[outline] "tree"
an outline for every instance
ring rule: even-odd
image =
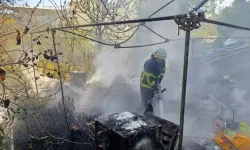
[[[4,4],[5,5],[14,5],[17,0],[0,0],[0,5]]]
[[[14,45],[16,45],[16,39],[17,33],[16,29],[19,29],[19,25],[18,24],[14,18],[6,15],[0,15],[0,62],[1,64],[12,59],[13,58],[9,55],[8,54],[10,48],[14,48]]]
[[[207,16],[206,17],[212,18],[217,15],[218,15],[217,12],[218,14],[217,9],[220,13],[220,9],[221,11],[223,6],[221,4],[227,0],[209,0],[211,1],[207,1],[200,9],[206,11]],[[192,0],[188,3],[190,4],[186,6],[190,8],[191,8],[199,3],[202,0]]]
[[[84,0],[86,1],[78,0],[72,0],[70,3],[71,9],[75,12],[76,16],[76,21],[78,24],[89,23],[108,22],[112,21],[125,20],[135,19],[138,15],[138,7],[139,1],[137,0]],[[130,25],[119,25],[107,26],[103,26],[88,28],[84,30],[79,30],[86,34],[90,37],[97,39],[99,41],[108,41],[113,43],[118,42],[124,40],[130,36],[132,32],[133,32],[131,28],[132,28],[136,25],[133,24],[128,24]],[[100,44],[99,47],[100,49]]]
[[[228,7],[221,11],[221,12],[216,19],[220,21],[229,23],[241,26],[249,27],[250,25],[250,19],[247,17],[248,11],[250,8],[250,2],[249,2],[246,0],[237,0],[233,2],[232,6]],[[218,32],[219,30],[219,35],[223,37],[227,37],[231,35],[233,32],[237,30],[238,29],[228,28],[230,27],[217,26]]]

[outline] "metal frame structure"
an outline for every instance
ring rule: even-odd
[[[179,139],[178,150],[182,150],[183,148],[183,144],[182,146],[183,141],[184,121],[185,108],[186,92],[187,75],[188,71],[188,62],[189,50],[190,38],[190,34],[192,30],[197,29],[201,26],[200,23],[202,22],[229,27],[234,28],[250,31],[250,28],[244,27],[239,26],[221,22],[207,19],[205,17],[205,13],[203,12],[198,12],[198,10],[209,0],[203,0],[201,1],[195,6],[197,7],[192,8],[188,13],[179,15],[171,16],[159,17],[142,19],[130,20],[123,21],[109,22],[98,23],[73,26],[61,27],[54,28],[48,29],[53,32],[52,33],[55,55],[56,53],[55,38],[54,36],[57,30],[62,32],[66,32],[68,31],[62,29],[69,29],[87,27],[113,25],[125,24],[138,23],[142,24],[146,22],[152,22],[168,20],[174,20],[178,26],[178,29],[184,30],[186,33],[185,39],[184,60],[183,69],[182,90],[181,100],[180,117],[180,126]],[[62,90],[62,99],[64,103],[64,99],[63,88]],[[33,32],[36,33],[46,32],[49,30],[44,31]],[[62,80],[60,75],[61,87],[62,85]],[[60,69],[58,64],[59,73]],[[69,32],[67,32],[73,34],[75,33]],[[113,46],[116,48],[117,46],[118,45]]]

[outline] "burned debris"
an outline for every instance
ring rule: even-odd
[[[146,149],[159,149],[170,150],[174,148],[176,144],[178,135],[179,126],[165,120],[159,118],[152,115],[142,116],[134,113],[126,112],[118,113],[107,116],[102,116],[96,119],[95,124],[95,129],[96,149],[105,150],[107,149],[112,150],[118,149],[122,150],[137,149],[142,149],[143,146],[148,145]]]

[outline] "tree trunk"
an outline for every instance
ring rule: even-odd
[[[100,42],[102,42],[102,28],[103,27],[99,26],[97,28],[97,40]],[[98,43],[98,51],[101,51],[102,45]]]

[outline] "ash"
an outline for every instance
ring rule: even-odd
[[[126,129],[127,130],[134,130],[141,127],[142,126],[147,126],[147,123],[143,122],[145,121],[139,120],[134,120],[136,121],[131,120],[130,122],[123,125],[122,128]]]
[[[121,120],[133,118],[135,115],[129,112],[122,112],[122,113],[115,115],[114,114],[114,118],[116,118],[116,120]]]
[[[106,116],[102,116],[97,119],[99,122],[111,130],[112,130],[120,135],[124,137],[127,137],[133,134],[135,134],[141,132],[142,130],[146,130],[151,128],[152,127],[156,126],[155,124],[150,122],[141,116],[139,115],[128,112],[123,112],[121,113],[117,113],[112,115]]]

